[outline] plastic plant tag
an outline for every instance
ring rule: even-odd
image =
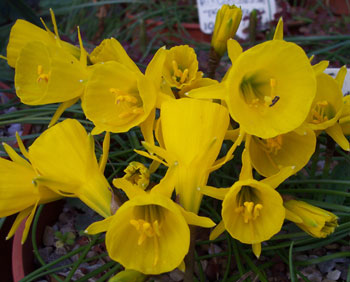
[[[210,34],[213,32],[217,12],[223,4],[235,5],[241,7],[243,14],[241,23],[236,34],[242,38],[246,38],[248,34],[243,32],[249,25],[249,20],[245,20],[245,18],[249,18],[250,13],[255,9],[261,14],[261,20],[263,25],[267,24],[267,23],[273,19],[276,12],[276,0],[197,0],[197,3],[199,19],[200,28],[203,33]]]

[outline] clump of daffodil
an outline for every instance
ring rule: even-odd
[[[286,219],[287,219],[295,223],[300,228],[306,232],[310,235],[317,238],[324,238],[333,233],[335,229],[338,225],[337,220],[337,216],[332,213],[328,211],[314,206],[302,201],[294,200],[284,200],[284,206],[286,210]]]
[[[35,185],[33,181],[38,175],[36,168],[29,162],[20,156],[7,144],[3,143],[4,148],[8,155],[12,161],[0,158],[0,217],[5,217],[19,212],[7,237],[7,239],[13,236],[22,221],[26,220],[22,238],[22,245],[27,237],[36,209],[38,205],[54,201],[62,197],[61,196],[42,185]],[[17,141],[23,155],[28,159],[28,153],[17,133]]]
[[[308,117],[306,121],[311,128],[316,131],[320,131],[325,130],[327,134],[331,136],[339,145],[342,149],[349,151],[350,147],[349,141],[345,137],[341,127],[338,121],[342,114],[344,105],[343,96],[341,89],[343,80],[340,82],[341,76],[346,74],[346,68],[342,67],[339,72],[336,79],[324,73],[317,73],[317,89],[316,96],[311,107]]]
[[[125,174],[122,179],[126,179],[134,185],[138,185],[137,186],[143,189],[146,189],[149,183],[150,174],[148,168],[144,165],[141,163],[134,161],[130,163],[129,163],[128,167],[124,170]]]
[[[54,46],[58,44],[66,51],[76,57],[79,57],[80,52],[79,48],[78,48],[73,45],[61,40],[58,35],[57,27],[55,17],[53,12],[50,8],[50,11],[55,33],[52,33],[47,27],[43,21],[42,22],[46,30],[44,30],[34,25],[27,21],[20,19],[12,26],[9,39],[9,42],[7,46],[7,61],[10,66],[14,68],[16,67],[16,63],[21,50],[28,43],[33,41],[37,41],[41,42],[47,46]]]
[[[295,173],[304,167],[311,157],[315,150],[316,142],[316,136],[314,132],[307,127],[303,127],[297,130],[289,132],[272,138],[264,139],[249,134],[246,138],[246,147],[250,157],[253,167],[262,175],[266,177],[271,176],[279,172],[281,168],[289,166],[295,166]]]
[[[202,76],[202,73],[198,72],[198,64],[197,57],[193,48],[192,48],[187,45],[182,45],[173,47],[167,51],[163,69],[162,73],[164,78],[166,82],[170,87],[174,87],[180,89],[189,84],[198,77],[198,75]]]
[[[209,218],[201,217],[186,211],[179,205],[170,199],[171,194],[174,188],[175,176],[174,167],[171,167],[160,183],[147,192],[138,186],[131,183],[127,179],[120,178],[113,181],[114,186],[123,190],[127,195],[129,200],[122,205],[113,216],[109,217],[103,221],[94,223],[88,227],[87,232],[93,234],[106,231],[106,245],[109,256],[114,260],[119,262],[127,269],[132,269],[147,274],[158,274],[170,271],[180,266],[189,248],[190,237],[189,224],[205,227],[211,227],[215,225]]]
[[[102,216],[107,217],[111,215],[111,189],[103,173],[104,164],[100,166],[96,159],[94,148],[94,141],[92,136],[87,134],[83,126],[77,120],[67,119],[66,120],[46,130],[39,136],[29,148],[28,156],[31,162],[36,169],[39,175],[34,179],[34,183],[46,186],[56,193],[66,197],[79,197],[83,202]]]
[[[212,240],[216,238],[222,233],[227,230],[232,237],[243,243],[252,244],[255,255],[259,258],[261,250],[260,243],[269,239],[281,229],[285,216],[285,211],[282,198],[275,188],[287,178],[294,173],[294,167],[288,167],[281,169],[279,173],[259,181],[253,179],[252,172],[252,168],[248,153],[244,150],[242,157],[242,166],[239,181],[235,182],[232,187],[228,188],[201,187],[200,191],[204,194],[222,200],[222,220],[211,233],[210,238]]]
[[[232,155],[233,151],[237,145],[242,139],[233,145],[230,151],[225,158],[216,161],[222,145],[223,140],[229,124],[229,116],[226,108],[218,104],[205,101],[183,98],[162,103],[160,119],[161,127],[161,136],[158,136],[158,140],[163,147],[157,147],[145,142],[142,144],[151,154],[140,151],[138,153],[158,161],[168,166],[177,163],[176,169],[177,179],[175,186],[180,204],[187,210],[197,213],[199,209],[202,197],[202,193],[197,188],[206,185],[209,173],[218,168],[228,160]]]
[[[227,49],[227,40],[234,37],[241,21],[242,15],[242,9],[234,5],[230,5],[224,4],[217,13],[216,18],[214,29],[211,42],[211,46],[221,58]]]
[[[305,53],[298,45],[280,40],[274,40],[259,44],[243,52],[237,41],[230,39],[228,43],[228,51],[232,66],[221,83],[208,87],[204,87],[190,91],[188,95],[195,98],[220,99],[225,101],[231,116],[245,132],[265,139],[289,132],[299,127],[307,117],[316,92],[316,83],[315,74]]]

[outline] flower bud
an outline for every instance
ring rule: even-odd
[[[293,200],[289,200],[284,202],[284,206],[286,209],[286,219],[294,222],[300,228],[306,232],[310,235],[317,238],[324,238],[331,234],[338,225],[337,220],[337,216],[332,213],[328,211],[314,206],[302,201]]]
[[[227,40],[234,37],[240,23],[242,16],[242,9],[234,5],[230,5],[224,4],[219,10],[217,14],[216,19],[214,30],[212,38],[211,45],[219,56],[222,56],[226,52],[227,48]]]

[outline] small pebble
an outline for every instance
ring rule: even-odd
[[[340,277],[341,276],[341,272],[340,271],[336,269],[337,270],[332,271],[328,273],[327,278],[333,280],[337,281]]]
[[[169,275],[172,280],[177,281],[175,282],[182,281],[184,278],[184,273],[178,269],[174,269],[176,270],[171,271]]]

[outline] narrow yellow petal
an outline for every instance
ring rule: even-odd
[[[274,175],[264,179],[259,182],[264,183],[275,189],[286,179],[292,175],[296,172],[295,167],[296,166],[291,166],[283,168],[278,172],[278,173]]]
[[[29,159],[28,151],[26,149],[22,141],[18,132],[16,132],[16,140],[19,148],[22,154],[25,158]]]
[[[242,166],[239,178],[241,180],[249,179],[253,179],[252,171],[252,167],[251,162],[248,151],[245,148],[242,154]]]
[[[252,244],[252,250],[255,256],[259,259],[261,252],[261,243],[254,243],[256,244]]]
[[[140,128],[145,141],[153,145],[154,143],[154,139],[153,132],[155,120],[155,109],[153,109],[145,121],[144,121],[140,124]]]
[[[195,213],[187,211],[183,208],[180,205],[180,209],[186,221],[189,225],[193,225],[202,227],[206,228],[210,228],[214,226],[215,226],[215,224],[210,218],[196,215]]]
[[[102,232],[106,232],[108,229],[110,224],[113,219],[113,216],[111,216],[104,219],[105,220],[95,222],[88,226],[86,230],[84,232],[91,235],[97,234]]]
[[[326,133],[344,150],[346,151],[350,151],[350,144],[348,140],[344,135],[344,134],[340,125],[336,122],[334,125],[325,129]]]
[[[57,25],[55,16],[53,11],[50,7],[50,13],[52,22],[54,29],[55,34],[59,40],[59,35]]]
[[[225,196],[228,192],[230,188],[217,188],[209,186],[206,186],[202,187],[198,187],[199,192],[203,194],[217,199],[222,200],[226,197]]]
[[[32,168],[31,167],[30,163],[23,158],[18,155],[14,149],[5,143],[3,143],[4,148],[6,152],[12,161],[27,167],[30,168]]]
[[[108,158],[109,151],[110,145],[110,132],[107,131],[104,138],[103,145],[103,151],[99,164],[100,171],[103,173],[105,169]]]
[[[31,211],[25,223],[25,227],[23,231],[21,243],[23,245],[27,238],[30,228],[32,222],[37,208],[38,204],[39,201],[37,201]]]
[[[283,20],[281,16],[279,20],[279,21],[276,27],[274,35],[273,40],[283,40]]]
[[[80,48],[80,53],[81,51],[80,58],[80,63],[85,66],[87,65],[87,53],[83,46],[83,44],[80,31],[80,27],[78,26],[77,28],[78,32],[78,36]]]
[[[167,197],[170,198],[175,187],[176,173],[176,169],[178,168],[174,165],[170,167],[169,167],[166,174],[162,179],[159,184],[158,184],[152,188],[151,193],[158,193],[162,194]]]
[[[10,239],[14,234],[17,230],[19,226],[25,218],[29,215],[33,208],[33,206],[31,206],[21,211],[17,216],[6,238],[6,240]]]
[[[221,221],[220,222],[220,223],[216,225],[216,226],[211,233],[209,238],[210,240],[214,240],[222,234],[225,230],[225,225],[223,220]]]
[[[227,47],[228,55],[230,59],[232,64],[234,64],[235,61],[242,52],[243,50],[240,44],[235,40],[231,38],[227,42]]]
[[[329,61],[326,61],[324,60],[312,66],[313,69],[316,75],[317,75],[324,72],[327,67],[328,67],[329,63]]]
[[[48,128],[49,128],[55,124],[61,116],[65,110],[75,104],[80,98],[81,97],[77,97],[70,100],[64,102],[60,104],[56,111],[55,112],[48,126]]]
[[[339,85],[341,89],[343,86],[343,84],[347,73],[347,69],[346,66],[342,66],[339,70],[335,78],[335,79]]]

